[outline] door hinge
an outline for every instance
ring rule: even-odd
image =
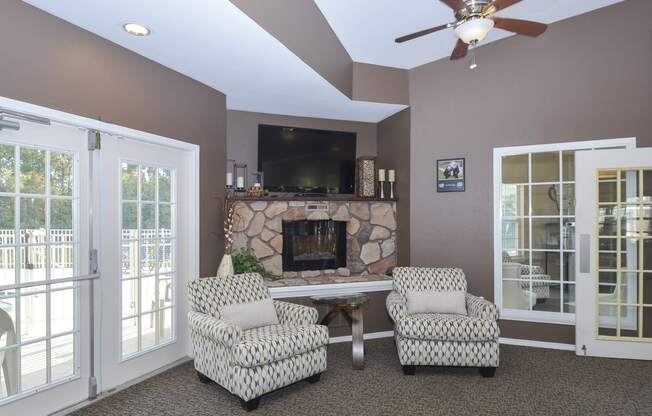
[[[89,151],[100,150],[101,148],[101,134],[99,131],[93,130],[89,130],[88,133],[88,149]]]
[[[98,250],[96,249],[91,249],[89,253],[89,268],[90,274],[97,274],[99,268],[98,265]]]

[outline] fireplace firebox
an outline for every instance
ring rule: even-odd
[[[346,221],[320,220],[301,220],[299,221],[283,221],[282,227],[283,237],[283,255],[282,259],[283,271],[299,271],[333,269],[346,266]]]

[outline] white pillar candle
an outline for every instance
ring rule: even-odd
[[[237,188],[244,188],[244,177],[242,176],[238,176],[237,179]]]
[[[378,181],[384,182],[385,180],[385,169],[379,169],[378,172]]]
[[[233,175],[231,172],[227,172],[226,175],[226,186],[230,186],[229,187],[233,185]]]
[[[393,169],[389,170],[388,171],[388,181],[391,182],[395,182],[395,170]]]

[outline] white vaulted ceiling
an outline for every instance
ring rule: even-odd
[[[400,36],[454,21],[453,11],[443,3],[437,0],[412,0],[408,1],[386,0],[314,0],[354,61],[408,69],[450,56],[457,39],[452,28],[401,44],[395,44],[394,39]],[[516,18],[550,23],[588,12],[623,0],[525,0],[500,12],[497,16]],[[513,34],[497,29],[493,29],[483,44],[512,35]]]
[[[276,39],[264,30],[228,0],[70,0],[26,0],[26,2],[216,89],[227,95],[227,107],[231,109],[278,114],[373,122],[377,122],[401,110],[406,106],[354,101],[345,96]],[[147,26],[153,31],[148,37],[136,37],[123,32],[122,25],[127,22],[138,22]]]

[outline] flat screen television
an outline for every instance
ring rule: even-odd
[[[319,193],[353,194],[355,183],[356,133],[266,125],[258,125],[258,171],[264,172],[264,187],[272,192]]]

